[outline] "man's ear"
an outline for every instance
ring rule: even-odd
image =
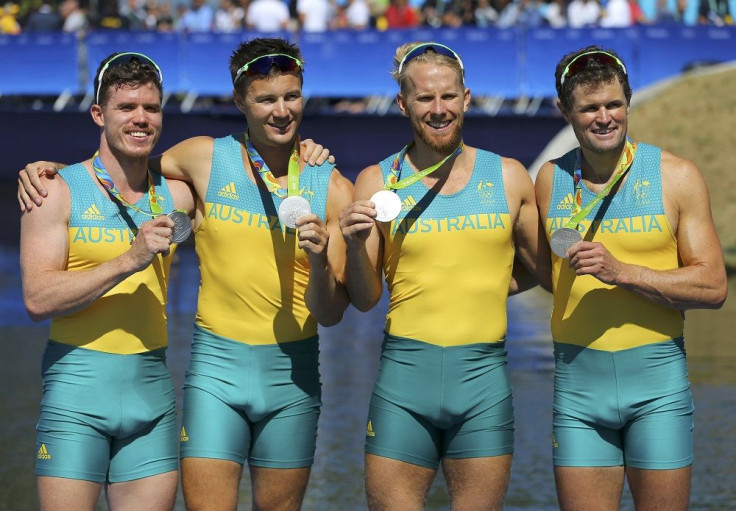
[[[90,111],[93,121],[100,127],[104,127],[104,116],[101,105],[95,103],[91,106]]]
[[[234,102],[236,106],[241,113],[245,114],[245,110],[244,99],[235,88],[232,92]]]
[[[565,120],[569,122],[569,120],[566,112],[560,99],[558,98],[555,103],[556,106],[562,115]]]
[[[408,117],[408,110],[403,96],[402,93],[398,93],[396,97],[396,101],[399,108],[403,116]]]

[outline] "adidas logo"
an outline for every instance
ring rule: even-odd
[[[574,202],[574,198],[572,193],[569,193],[558,203],[557,208],[559,210],[571,210],[573,207]]]
[[[234,182],[230,182],[229,184],[221,188],[218,192],[218,196],[234,200],[239,200],[239,196],[238,196]]]
[[[413,209],[418,210],[416,211],[421,211],[421,207],[418,207],[417,204],[416,200],[410,195],[405,198],[402,202],[402,211],[409,211]]]
[[[81,218],[87,220],[105,220],[105,217],[101,213],[99,209],[95,203],[94,203],[89,207],[82,213]]]
[[[44,443],[42,443],[39,449],[37,454],[37,458],[43,460],[50,460],[51,456],[48,451]]]
[[[188,442],[189,440],[189,438],[184,427],[182,426],[181,430],[180,439],[181,442]]]
[[[375,433],[372,426],[372,420],[369,420],[367,424],[366,431],[366,436],[374,437],[375,435]]]

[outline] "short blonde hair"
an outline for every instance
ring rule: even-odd
[[[452,57],[438,53],[432,48],[433,44],[445,47],[453,53],[456,53],[448,47],[428,41],[414,41],[402,45],[396,49],[393,61],[393,68],[391,72],[392,77],[398,84],[402,92],[404,91],[407,70],[411,62],[421,62],[447,66],[455,70],[459,77],[461,85],[464,87],[464,68],[461,60]],[[417,55],[407,62],[404,62],[406,55],[416,48],[427,44],[427,50]]]

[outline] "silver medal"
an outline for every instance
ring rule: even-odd
[[[566,258],[566,254],[569,248],[570,248],[578,242],[582,240],[581,234],[575,229],[564,227],[552,233],[550,240],[550,246],[553,252],[560,258]]]
[[[296,228],[296,220],[302,216],[311,213],[311,207],[308,201],[304,197],[294,195],[284,198],[279,207],[278,214],[280,220],[282,224],[292,229]]]
[[[401,200],[396,193],[389,190],[380,190],[373,195],[370,200],[375,204],[375,208],[377,213],[376,220],[382,222],[389,222],[398,217],[402,207]]]
[[[174,223],[172,239],[172,243],[180,243],[186,240],[190,235],[192,230],[190,217],[185,212],[176,210],[167,215]]]

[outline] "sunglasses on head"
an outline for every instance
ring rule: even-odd
[[[161,69],[159,67],[154,61],[142,53],[132,52],[125,52],[117,55],[110,59],[102,68],[97,78],[97,89],[95,92],[95,102],[99,105],[99,97],[104,75],[107,70],[124,65],[126,65],[136,60],[141,64],[148,65],[156,70],[159,84],[162,84],[163,80]]]
[[[625,76],[627,73],[626,68],[621,60],[612,54],[601,50],[586,52],[579,55],[570,61],[563,71],[560,77],[560,88],[564,85],[566,79],[572,77],[582,71],[587,69],[589,62],[593,60],[602,65],[618,67],[623,71]]]
[[[268,54],[256,58],[248,62],[239,69],[238,69],[233,78],[233,85],[244,75],[248,77],[258,75],[267,76],[275,65],[281,72],[294,72],[300,70],[303,64],[299,59],[286,54]]]
[[[437,43],[431,42],[429,43],[423,43],[416,46],[403,57],[398,67],[398,73],[400,74],[405,66],[413,59],[425,53],[429,50],[433,50],[437,54],[446,56],[458,62],[464,75],[464,67],[461,59],[457,53],[447,46]]]

